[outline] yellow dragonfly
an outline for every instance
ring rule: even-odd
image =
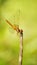
[[[13,29],[17,31],[17,33],[22,33],[23,32],[22,28],[21,31],[18,26],[14,25],[12,25],[6,18],[6,21]]]
[[[18,14],[19,14],[17,17],[19,17],[17,19],[19,20],[16,21],[15,20],[15,15],[14,18],[14,23],[16,24],[14,24],[10,23],[10,21],[6,19],[6,21],[12,28],[13,29],[17,31],[17,33],[21,32],[20,33],[24,31],[19,29],[19,25],[15,23],[16,22],[20,20],[19,19],[20,13],[20,9]]]

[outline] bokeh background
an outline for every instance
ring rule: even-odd
[[[13,28],[10,32],[9,28],[10,30],[10,26],[6,23],[5,19],[9,20],[12,24],[18,24],[20,28],[24,29],[23,30],[23,59],[22,63],[23,61],[22,65],[37,65],[37,0],[0,0],[0,65],[18,65],[19,55],[19,51],[20,39],[19,34],[18,36],[15,30],[14,32]],[[19,12],[20,9],[20,14]],[[15,18],[14,17],[15,15]],[[15,23],[14,21],[15,20]]]

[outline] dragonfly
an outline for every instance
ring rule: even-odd
[[[19,25],[18,24],[20,17],[20,9],[17,14],[16,12],[16,16],[14,16],[14,21],[13,19],[14,24],[10,23],[10,21],[6,19],[6,22],[12,27],[9,27],[9,29],[12,33],[13,31],[13,29],[17,31],[17,33],[21,32],[22,30],[19,29]]]

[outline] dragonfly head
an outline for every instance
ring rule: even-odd
[[[20,33],[21,34],[23,34],[23,30],[21,28]]]

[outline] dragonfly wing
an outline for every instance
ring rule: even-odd
[[[9,30],[9,32],[14,33],[14,29],[10,27],[8,28]]]

